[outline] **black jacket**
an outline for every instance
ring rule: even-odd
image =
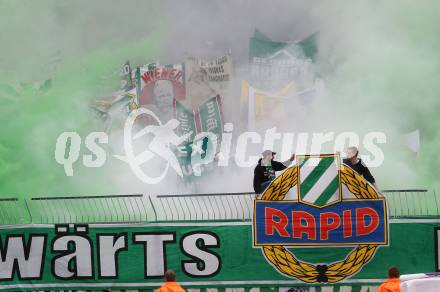
[[[359,163],[353,164],[352,165],[349,159],[343,159],[343,163],[345,164],[354,170],[361,175],[369,182],[373,184],[375,183],[375,179],[374,178],[371,174],[369,170],[362,161],[360,158],[358,162]]]
[[[261,165],[261,163],[262,159],[259,159],[258,163],[254,170],[254,178],[253,183],[254,191],[257,193],[261,193],[262,189],[261,190],[261,185],[263,182],[270,181],[270,174],[266,171],[266,167]],[[271,164],[273,171],[279,171],[283,170],[287,168],[283,163],[277,161],[271,160]]]

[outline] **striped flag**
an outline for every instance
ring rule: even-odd
[[[323,207],[332,203],[339,201],[341,197],[339,173],[339,157],[335,155],[318,155],[316,156],[306,156],[298,157],[299,171],[299,181],[298,188],[299,200],[305,203],[313,205],[317,207]]]

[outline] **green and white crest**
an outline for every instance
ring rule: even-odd
[[[341,193],[341,186],[339,172],[339,156],[331,154],[332,155],[312,155],[298,156],[298,172],[299,176],[298,191],[298,198],[300,202],[320,208],[327,206],[340,201],[342,196]]]

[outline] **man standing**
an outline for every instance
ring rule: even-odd
[[[155,291],[159,292],[185,292],[185,290],[175,281],[176,275],[174,271],[172,270],[168,270],[165,272],[164,279],[165,277],[165,282],[160,288]]]
[[[380,285],[377,291],[378,292],[399,292],[401,291],[400,286],[400,278],[399,280],[400,275],[399,270],[395,267],[391,267],[388,271],[389,280],[388,278],[384,283]]]
[[[295,158],[295,154],[291,154],[293,155],[288,160],[282,163],[274,160],[275,153],[270,150],[265,150],[262,154],[262,158],[260,158],[257,165],[254,170],[254,177],[253,184],[254,190],[257,194],[261,194],[269,185],[275,178],[275,171],[280,171],[286,169],[292,162]]]
[[[351,168],[361,175],[377,189],[378,189],[374,178],[367,167],[358,156],[359,152],[357,147],[352,146],[347,148],[347,158],[343,159],[343,163]]]

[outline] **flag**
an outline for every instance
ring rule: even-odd
[[[284,49],[293,50],[297,46],[301,51],[305,57],[310,59],[314,61],[316,57],[318,50],[317,40],[319,35],[317,32],[310,35],[302,40],[295,42],[280,42],[274,41],[257,29],[255,29],[253,37],[250,40],[250,61],[252,61],[253,57],[263,57],[268,54],[271,54],[279,50]]]
[[[175,101],[174,117],[179,121],[179,125],[176,130],[176,134],[179,136],[183,136],[189,133],[192,133],[185,142],[190,144],[194,138],[194,137],[197,132],[196,126],[195,115],[194,111],[185,107],[183,103],[179,101]]]
[[[311,87],[314,82],[315,76],[313,65],[317,51],[316,38],[317,34],[313,34],[305,39],[298,42],[280,42],[271,40],[260,32],[256,31],[254,35],[250,40],[249,50],[250,76],[252,83],[264,90],[274,90],[291,81],[295,81],[301,90]]]
[[[191,153],[192,155],[192,144],[195,136],[197,132],[195,118],[195,114],[193,110],[185,107],[184,104],[179,101],[175,101],[174,116],[179,122],[179,125],[176,130],[176,134],[179,136],[183,136],[191,132],[191,134],[176,150],[176,154],[185,179],[187,179],[192,176]]]
[[[191,136],[184,142],[178,148],[176,153],[184,175],[187,180],[194,176],[200,176],[202,172],[199,165],[195,170],[195,165],[203,164],[207,155],[214,157],[220,146],[223,129],[223,122],[221,98],[218,95],[211,98],[198,107],[196,111],[188,108],[182,103],[178,101],[175,102],[175,117],[180,123],[177,129],[177,135],[181,136],[191,132]],[[207,135],[201,140],[197,140],[197,134],[209,133],[215,136],[210,140]],[[203,153],[197,153],[193,152],[194,144],[198,144],[196,148],[201,148]]]
[[[217,143],[218,141],[217,149],[219,149],[222,135],[223,131],[223,118],[221,98],[220,95],[217,95],[208,100],[199,107],[198,112],[198,116],[200,123],[201,132],[208,132],[212,133],[217,136]]]

